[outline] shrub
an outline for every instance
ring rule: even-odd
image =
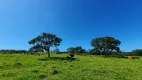
[[[32,72],[34,73],[38,73],[40,71],[38,70],[33,70]]]
[[[39,74],[39,79],[44,79],[48,76],[45,74],[41,74],[40,76]]]
[[[60,73],[56,70],[53,70],[52,74],[54,75]]]
[[[123,57],[127,56],[132,55],[131,52],[121,52],[123,53],[118,53],[119,57]]]
[[[142,49],[135,49],[137,50],[133,50],[132,53],[133,56],[142,56]]]

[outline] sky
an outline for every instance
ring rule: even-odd
[[[51,33],[55,34],[63,40],[59,48],[62,51],[64,51],[69,47],[81,46],[86,49],[90,49],[92,48],[90,44],[90,43],[93,38],[106,36],[110,36],[114,37],[122,42],[120,46],[121,50],[124,51],[130,51],[136,49],[142,49],[142,0],[0,0],[0,49],[24,49],[28,50],[31,46],[27,42],[38,35],[43,32]]]

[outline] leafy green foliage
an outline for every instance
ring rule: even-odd
[[[37,44],[36,45],[30,48],[29,52],[44,52],[43,47],[41,45]]]
[[[78,53],[76,54],[82,53],[86,53],[86,50],[81,47],[82,46],[79,46],[75,47],[71,47],[67,49],[67,52],[72,53]]]
[[[34,73],[38,73],[40,71],[38,70],[33,70],[32,72]]]
[[[44,79],[48,76],[45,74],[41,74],[39,77],[39,79]]]
[[[76,51],[77,50],[73,47],[71,47],[67,49],[67,52],[71,53],[75,53]]]
[[[55,34],[47,33],[42,33],[42,34],[33,39],[28,42],[29,44],[33,44],[33,47],[29,49],[31,50],[29,51],[33,51],[40,52],[47,51],[48,53],[48,57],[50,57],[50,47],[55,47],[59,46],[62,40],[63,39],[58,38]]]
[[[56,70],[53,70],[53,74],[52,72],[53,75],[60,73]]]
[[[56,53],[60,53],[60,50],[57,48],[52,51],[52,52]]]
[[[142,56],[142,49],[135,49],[137,50],[133,50],[132,53],[133,56]]]
[[[122,43],[120,41],[112,37],[107,36],[105,37],[100,37],[96,38],[91,41],[91,46],[92,46],[95,48],[93,49],[95,53],[105,54],[106,55],[108,53],[120,52],[120,48],[118,46]]]
[[[75,51],[77,54],[82,53],[86,53],[86,50],[81,47],[82,46],[77,46],[76,48],[75,46]]]

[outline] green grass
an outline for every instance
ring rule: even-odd
[[[75,56],[76,60],[72,61],[70,60],[66,60],[66,58],[67,54],[52,54],[51,56],[56,58],[49,59],[45,58],[48,56],[46,55],[42,55],[38,56],[34,55],[27,55],[29,56],[22,54],[0,54],[0,80],[141,80],[142,78],[142,60],[141,56],[139,59],[132,60],[128,60],[126,57],[125,59],[121,58],[106,58],[98,56],[93,56],[87,55],[89,56],[78,56],[80,55]]]

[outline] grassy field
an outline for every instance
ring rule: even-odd
[[[142,80],[142,58],[133,60],[124,59],[120,58],[106,58],[98,56],[75,56],[76,60],[72,61],[62,58],[67,56],[67,54],[53,54],[50,56],[55,57],[59,57],[57,58],[47,59],[47,60],[44,58],[48,56],[46,55],[37,56],[33,55],[27,55],[29,56],[22,54],[0,54],[0,80]]]

